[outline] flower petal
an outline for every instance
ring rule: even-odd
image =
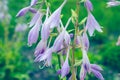
[[[20,17],[23,16],[29,11],[30,7],[26,7],[22,9],[17,13],[16,17]]]

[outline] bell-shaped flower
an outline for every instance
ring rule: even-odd
[[[99,72],[103,70],[101,67],[95,64],[91,64],[91,71],[98,79],[103,80],[104,80],[104,79],[101,73]]]
[[[82,64],[84,68],[87,72],[90,72],[90,63],[88,58],[87,53],[85,49],[82,49],[82,53],[83,57],[82,62],[83,60]]]
[[[88,11],[92,11],[93,9],[93,8],[92,4],[90,0],[85,0],[85,3],[84,4]]]
[[[95,69],[91,68],[91,72],[100,80],[104,80],[104,79],[101,73],[99,73],[101,72]]]
[[[53,28],[59,25],[60,21],[60,17],[61,11],[67,0],[64,0],[64,1],[60,7],[53,12],[51,16],[47,19],[46,24],[47,25],[49,25],[51,29],[52,28]]]
[[[53,45],[54,52],[55,52],[59,51],[61,47],[63,44],[64,37],[65,31],[63,30],[58,36],[55,40],[54,44]]]
[[[45,63],[44,65],[49,66],[51,65],[51,61],[52,57],[53,48],[48,48],[42,55],[42,56],[38,58],[37,56],[36,59],[41,62],[42,61],[46,62]]]
[[[99,71],[103,71],[103,70],[99,65],[95,64],[91,64],[91,69],[93,69]]]
[[[22,9],[17,13],[16,17],[20,17],[23,16],[29,11],[30,7],[26,7]]]
[[[86,76],[87,72],[83,65],[81,66],[80,75],[80,80],[84,80]]]
[[[120,5],[120,1],[117,1],[113,0],[108,2],[107,3],[107,7],[112,7]]]
[[[61,6],[56,10],[52,13],[50,17],[46,19],[44,23],[41,31],[41,35],[42,39],[46,40],[46,38],[47,40],[50,34],[50,28],[55,28],[53,27],[59,26],[60,21],[60,17],[61,11],[63,7],[66,2],[66,0],[65,0]]]
[[[47,41],[40,40],[40,41],[37,46],[34,53],[35,57],[40,56],[44,53],[47,47]]]
[[[86,30],[88,30],[90,36],[92,36],[95,30],[99,31],[97,32],[102,32],[102,30],[100,26],[92,14],[89,12],[88,14],[86,26]]]
[[[39,1],[37,0],[31,0],[30,6],[32,6],[37,5],[35,4]]]
[[[82,41],[83,47],[86,48],[84,49],[88,51],[89,45],[89,40],[87,35],[85,31],[82,36]]]
[[[29,11],[33,13],[37,13],[37,10],[33,8],[30,8]]]
[[[38,11],[37,12],[34,16],[30,22],[29,28],[30,27],[34,26],[37,21],[38,20],[40,16],[43,17],[41,15],[43,14]]]
[[[61,71],[61,78],[63,78],[69,73],[70,69],[68,58],[69,58],[69,50],[68,48],[66,59],[62,66],[60,73]]]
[[[28,35],[28,45],[31,46],[32,46],[32,44],[37,42],[39,34],[41,23],[42,25],[41,18],[40,16],[36,23],[34,27],[33,26]]]
[[[68,32],[65,30],[64,38],[65,42],[66,45],[69,46],[71,41],[71,38]],[[65,29],[67,28],[71,20],[71,18],[69,18],[66,24]],[[62,28],[64,28],[63,26]]]

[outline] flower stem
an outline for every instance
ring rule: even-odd
[[[76,3],[76,15],[77,13],[76,23],[74,24],[75,28],[75,33],[74,40],[72,46],[72,80],[76,80],[75,67],[74,69],[75,60],[75,56],[74,55],[75,51],[76,41],[77,35],[79,31],[79,12],[80,8],[79,4],[79,0],[77,0]]]

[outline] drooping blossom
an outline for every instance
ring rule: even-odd
[[[29,11],[33,13],[36,13],[36,10],[33,8],[31,7],[34,6],[37,2],[37,0],[31,0],[31,2],[30,6],[25,7],[20,10],[17,14],[16,17],[20,17],[23,16]]]
[[[53,45],[53,48],[55,52],[59,51],[63,45],[69,46],[70,44],[70,40],[71,42],[70,37],[70,36],[66,30],[66,29],[68,26],[71,20],[71,18],[69,18],[65,27],[65,29],[62,25],[62,31],[58,36],[55,41]]]
[[[81,38],[82,38],[82,44],[86,51],[87,50],[88,52],[89,46],[89,40],[87,35],[86,32],[84,32]]]
[[[17,13],[16,17],[20,17],[23,16],[29,11],[30,7],[26,7],[22,9]]]
[[[112,0],[108,2],[107,3],[107,7],[112,7],[120,5],[120,1]]]
[[[41,31],[41,35],[42,39],[46,40],[46,38],[47,40],[50,34],[50,28],[53,28],[59,26],[60,21],[60,17],[61,11],[67,0],[65,0],[62,4],[58,9],[54,11],[48,19],[46,19],[44,23]]]
[[[83,60],[82,58],[83,63],[82,64],[84,68],[87,72],[90,72],[90,62],[87,55],[87,51],[84,49],[82,49]]]
[[[40,41],[37,46],[34,53],[35,57],[42,55],[45,51],[47,47],[47,41],[40,40]]]
[[[42,19],[42,15],[41,15],[34,26],[35,27],[31,27],[33,28],[29,31],[28,38],[28,45],[31,46],[32,46],[32,44],[37,42],[39,34],[41,23],[42,25],[41,17]]]
[[[63,78],[69,73],[70,69],[68,58],[69,58],[69,49],[67,49],[68,51],[67,50],[67,55],[65,61],[62,66],[62,67],[58,72],[58,74],[61,74],[61,78]]]
[[[37,12],[34,16],[30,22],[29,28],[30,27],[34,26],[37,21],[42,13],[39,11],[37,11]]]
[[[93,9],[93,8],[92,4],[90,0],[85,0],[85,4],[84,2],[86,8],[87,8],[88,11],[92,11]]]
[[[86,76],[87,72],[82,64],[80,72],[80,80],[84,80]]]
[[[102,71],[102,68],[99,66],[95,64],[92,64],[91,67],[91,72],[100,80],[104,80],[104,79],[101,73],[99,72]]]
[[[83,56],[81,68],[80,75],[80,80],[84,80],[88,71],[89,75],[91,71],[98,79],[103,80],[104,80],[104,79],[101,73],[99,72],[102,71],[102,68],[99,66],[95,64],[90,64],[87,54],[86,50],[82,49]]]
[[[44,65],[49,66],[51,66],[51,62],[52,56],[53,48],[47,48],[45,52],[42,54],[38,56],[36,56],[35,61],[40,61],[38,62],[44,61]]]
[[[88,12],[88,15],[86,25],[86,31],[87,29],[89,34],[91,37],[96,29],[98,32],[102,32],[102,30],[99,24],[91,13],[92,12]]]
[[[37,5],[35,4],[39,1],[37,0],[31,0],[30,6],[32,6]]]

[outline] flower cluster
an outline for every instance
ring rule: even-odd
[[[62,23],[61,16],[61,12],[67,1],[68,0],[64,0],[62,4],[52,13],[50,12],[50,8],[49,4],[46,0],[42,0],[44,1],[40,3],[41,4],[40,9],[37,10],[33,7],[37,5],[35,4],[39,4],[38,2],[38,0],[31,0],[31,2],[29,6],[24,8],[20,10],[16,16],[19,17],[23,16],[28,12],[32,12],[34,16],[33,17],[29,24],[29,28],[31,28],[28,35],[28,45],[31,46],[35,43],[37,43],[38,42],[37,46],[36,46],[34,54],[35,56],[35,62],[41,62],[45,63],[42,65],[47,66],[51,66],[52,64],[51,62],[53,53],[60,53],[57,55],[61,54],[63,57],[64,55],[66,56],[65,60],[62,60],[60,66],[61,64],[61,68],[62,69],[58,70],[58,74],[61,74],[61,78],[63,78],[69,73],[71,69],[70,65],[73,64],[69,61],[71,61],[69,57],[70,57],[70,49],[74,47],[77,48],[81,48],[82,54],[83,55],[81,67],[80,76],[80,80],[84,80],[87,73],[88,71],[88,73],[92,72],[95,76],[101,80],[105,80],[100,72],[101,70],[102,72],[102,68],[99,66],[95,64],[91,64],[87,55],[87,52],[89,48],[89,41],[87,33],[88,32],[90,36],[93,36],[95,30],[99,31],[97,32],[102,32],[100,25],[98,23],[94,17],[91,12],[94,9],[90,0],[84,0],[84,3],[87,10],[88,14],[86,21],[86,24],[83,30],[80,31],[78,27],[79,27],[79,23],[78,26],[75,26],[75,34],[73,33],[72,32],[73,36],[70,35],[69,31],[67,31],[67,29],[72,19],[73,24],[76,20],[73,19],[76,16],[71,16],[68,20],[65,26]],[[45,12],[42,8],[42,5],[44,4],[46,5],[46,9]],[[53,37],[56,37],[53,44],[50,44],[53,42],[51,42]],[[70,38],[74,38],[73,44],[75,43],[75,45],[70,44],[72,43],[72,39]],[[40,36],[40,41],[38,43],[39,38],[39,33],[41,33]],[[80,14],[75,14],[77,13],[73,11],[74,15],[78,15]],[[56,28],[57,32],[54,31]],[[74,62],[73,65],[73,69],[74,67]],[[85,22],[84,23],[85,25]]]

